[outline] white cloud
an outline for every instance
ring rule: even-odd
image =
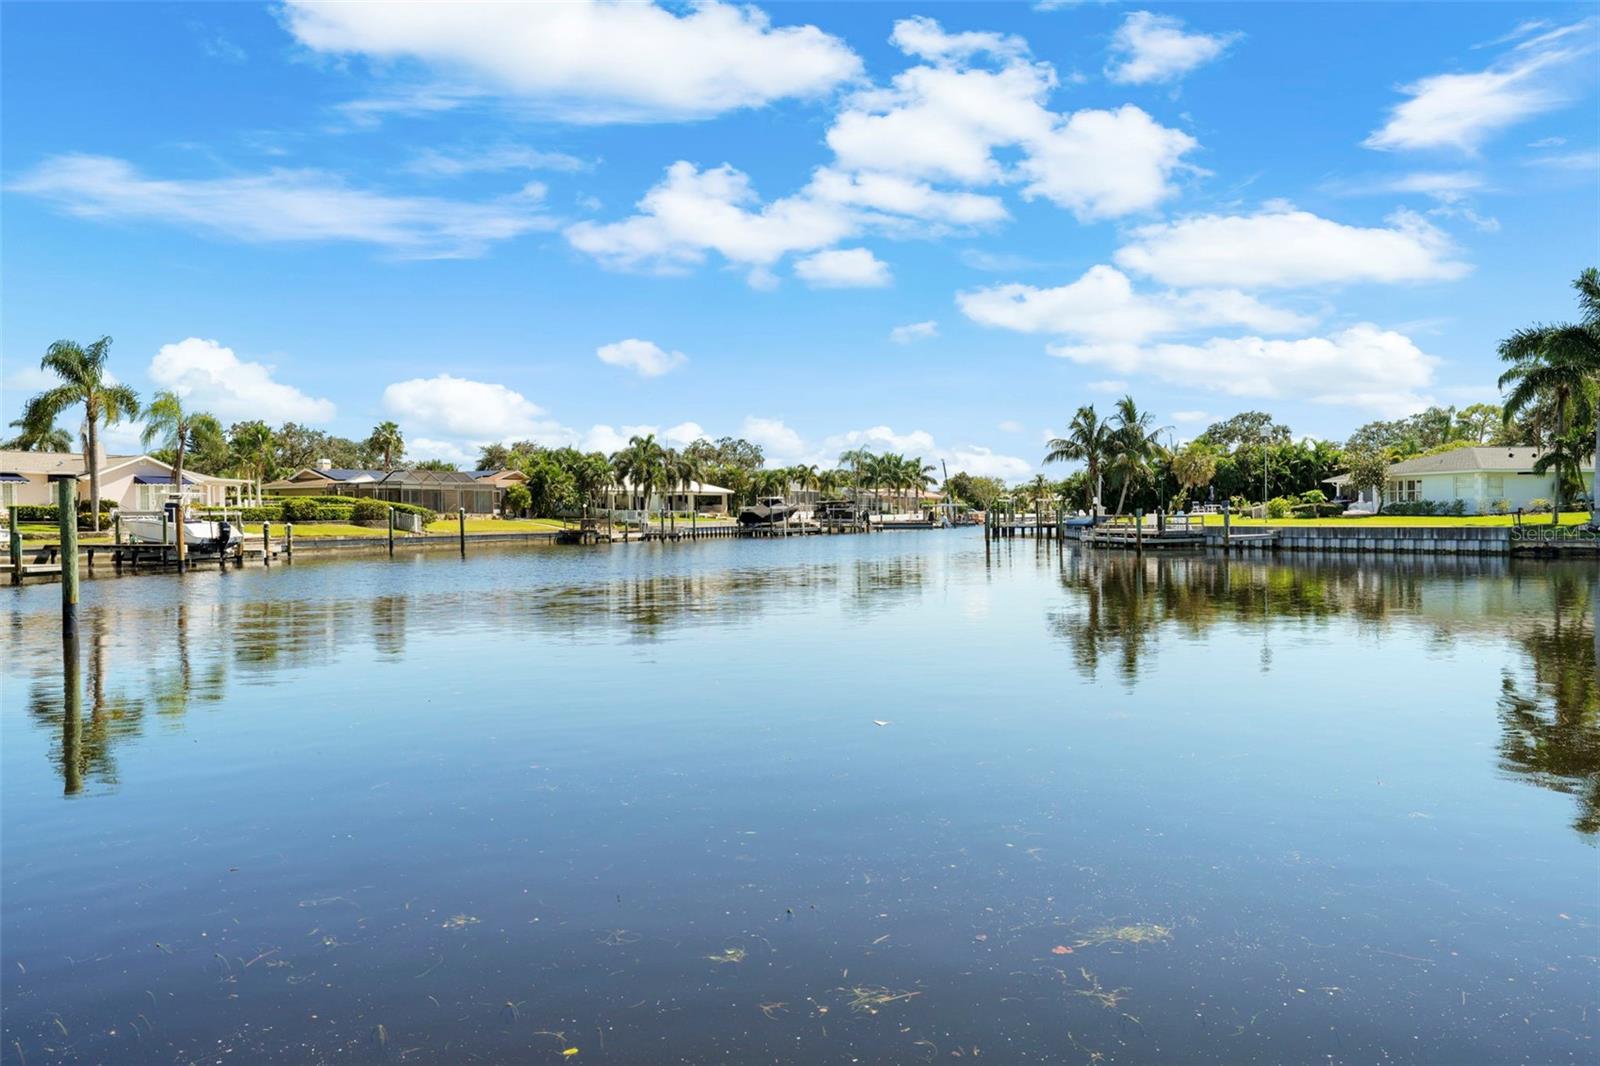
[[[968,58],[985,52],[1000,57],[1022,56],[1028,53],[1027,43],[1020,37],[988,32],[945,33],[936,20],[923,16],[914,16],[896,22],[890,40],[898,48],[906,54],[938,63]]]
[[[897,344],[909,344],[915,341],[937,337],[939,334],[937,322],[933,320],[907,324],[893,328],[890,333],[890,340]]]
[[[999,423],[997,427],[1000,431],[1010,433],[1022,433],[1025,427],[1019,422],[1014,420],[1004,420]]]
[[[652,342],[635,338],[631,338],[598,347],[596,354],[600,361],[607,364],[632,370],[641,377],[648,378],[660,376],[687,362],[689,358],[679,351],[667,351]]]
[[[1470,171],[1420,171],[1406,174],[1362,177],[1351,179],[1335,179],[1324,183],[1322,188],[1331,194],[1345,196],[1408,194],[1420,194],[1446,204],[1455,204],[1467,199],[1471,193],[1482,191],[1487,183],[1481,174]]]
[[[860,72],[860,60],[843,42],[811,26],[774,27],[759,8],[702,0],[679,14],[649,3],[577,2],[513,4],[414,3],[366,4],[289,0],[283,13],[289,30],[304,45],[320,52],[363,55],[381,65],[398,60],[417,60],[440,74],[514,100],[521,106],[569,120],[596,122],[702,118],[787,98],[817,98]]]
[[[1290,287],[1363,282],[1386,283],[1456,279],[1468,272],[1469,266],[1455,258],[1455,249],[1447,236],[1416,213],[1401,211],[1389,217],[1389,226],[1365,228],[1342,224],[1278,203],[1248,216],[1203,215],[1138,227],[1114,258],[1120,266],[1170,285],[1227,285],[1249,287]]]
[[[554,226],[541,212],[538,186],[490,202],[465,202],[432,197],[396,196],[353,187],[334,175],[310,169],[273,169],[262,174],[205,179],[162,179],[145,177],[125,160],[91,155],[54,155],[10,185],[10,190],[44,198],[85,219],[148,220],[180,225],[247,242],[344,241],[377,245],[405,258],[446,258],[479,256],[493,243]]]
[[[543,410],[506,385],[462,379],[446,373],[430,378],[417,378],[388,385],[382,396],[383,408],[409,430],[432,432],[479,442],[530,439],[564,444],[571,432],[542,418]]]
[[[1185,425],[1208,424],[1216,420],[1216,416],[1203,410],[1180,410],[1172,413],[1170,417],[1174,423]]]
[[[892,277],[888,265],[876,258],[870,250],[863,248],[823,250],[795,262],[795,274],[810,286],[820,288],[862,288],[883,287],[892,283]]]
[[[1022,332],[1059,334],[1101,341],[1139,342],[1155,337],[1223,326],[1236,326],[1268,332],[1285,332],[1305,328],[1311,323],[1303,316],[1261,303],[1256,298],[1235,290],[1199,289],[1183,292],[1138,293],[1126,275],[1110,266],[1096,265],[1070,284],[1046,289],[1015,283],[957,293],[956,301],[963,314],[979,324]]]
[[[705,430],[699,424],[692,421],[687,421],[665,429],[662,433],[662,437],[670,444],[676,447],[683,447],[708,436]]]
[[[944,461],[952,474],[963,471],[980,476],[993,476],[1008,479],[1030,474],[1034,466],[1022,458],[998,453],[984,446],[964,445],[951,448],[940,447],[931,433],[921,429],[903,433],[885,425],[833,435],[825,439],[818,453],[819,462],[834,463],[841,452],[863,447],[876,452],[892,452],[920,458],[934,466]]]
[[[1009,214],[998,198],[974,193],[941,191],[927,183],[895,175],[871,172],[848,173],[834,168],[817,168],[805,191],[808,196],[820,201],[916,219],[944,222],[956,226],[972,226],[1003,221]]]
[[[1045,105],[1058,80],[1050,64],[1031,62],[1021,39],[989,33],[946,34],[933,19],[918,18],[897,22],[894,40],[908,54],[930,61],[898,73],[887,87],[863,88],[849,96],[826,135],[836,160],[815,169],[808,184],[793,194],[763,203],[746,174],[727,163],[708,168],[681,159],[638,201],[636,214],[614,222],[578,222],[565,230],[569,243],[611,267],[680,273],[700,264],[713,252],[745,271],[753,288],[773,288],[778,280],[773,265],[787,255],[819,252],[871,231],[895,237],[934,237],[1003,221],[1009,215],[998,196],[971,191],[972,186],[1020,185],[1025,198],[1047,198],[1084,219],[1111,218],[1150,208],[1175,192],[1173,180],[1196,143],[1188,134],[1161,126],[1136,106],[1058,114]]]
[[[780,464],[800,459],[806,450],[804,441],[800,435],[781,420],[754,416],[749,416],[743,421],[739,436],[762,447],[767,462]]]
[[[1032,153],[1018,165],[1028,182],[1023,193],[1030,197],[1043,197],[1087,220],[1112,218],[1151,208],[1174,193],[1171,176],[1180,168],[1182,156],[1198,146],[1188,134],[1162,126],[1140,109],[1128,104],[1113,111],[1087,110],[1076,112],[1033,145]]]
[[[715,251],[733,263],[749,266],[769,266],[787,253],[822,249],[853,233],[858,225],[846,210],[804,197],[785,198],[761,206],[747,175],[727,165],[703,171],[685,160],[670,165],[666,178],[638,202],[640,213],[612,224],[581,222],[565,230],[570,243],[609,265],[624,268],[648,267],[672,272],[703,261],[708,251]]]
[[[1221,392],[1232,396],[1268,398],[1285,397],[1370,409],[1386,416],[1408,413],[1426,405],[1422,390],[1430,386],[1438,360],[1422,352],[1407,336],[1369,324],[1359,324],[1329,336],[1279,340],[1256,337],[1214,338],[1201,344],[1162,343],[1145,346],[1133,344],[1056,345],[1048,349],[1052,355],[1126,375],[1148,374],[1175,385]]]
[[[986,447],[973,445],[953,449],[946,453],[940,453],[952,474],[964,471],[970,475],[996,477],[1009,481],[1030,475],[1034,469],[1033,465],[1023,458],[997,453]]]
[[[1596,49],[1595,19],[1547,30],[1521,42],[1494,63],[1482,71],[1432,75],[1399,88],[1409,98],[1392,108],[1388,120],[1362,143],[1371,149],[1416,149],[1449,148],[1472,153],[1490,136],[1535,115],[1557,109],[1575,97],[1561,86],[1562,75],[1573,62]],[[1518,30],[1540,28],[1526,24]]]
[[[1111,46],[1112,60],[1107,64],[1106,75],[1111,81],[1128,84],[1144,84],[1175,81],[1197,68],[1221,56],[1230,44],[1239,38],[1239,34],[1221,34],[1185,33],[1181,19],[1138,10],[1129,14],[1114,34]]]
[[[406,454],[408,460],[417,461],[431,459],[441,459],[450,462],[463,469],[475,469],[479,454],[479,446],[450,440],[442,440],[425,437],[407,437],[406,442]]]
[[[1110,395],[1121,394],[1126,394],[1129,389],[1128,381],[1120,379],[1100,379],[1086,382],[1085,387],[1094,392]]]
[[[454,177],[472,173],[509,171],[513,170],[575,172],[590,169],[591,163],[566,153],[539,150],[520,144],[499,144],[483,148],[444,152],[430,148],[418,153],[406,166],[407,170],[421,175],[435,177]]]
[[[1561,153],[1550,153],[1524,160],[1525,165],[1557,170],[1578,171],[1588,171],[1600,169],[1600,150],[1580,150]]]
[[[335,405],[327,399],[315,398],[293,387],[274,380],[272,367],[263,363],[240,360],[233,350],[214,341],[194,337],[161,346],[146,371],[153,384],[176,393],[193,409],[211,412],[225,423],[237,420],[263,419],[271,423],[290,421],[314,424],[329,422],[335,415]]]
[[[895,76],[888,87],[863,90],[851,97],[826,135],[842,169],[977,186],[1023,180],[1025,196],[1043,196],[1087,219],[1113,217],[1153,206],[1172,193],[1171,178],[1196,142],[1183,132],[1162,127],[1136,106],[1058,114],[1045,106],[1059,79],[1050,64],[1030,61],[1022,41],[989,34],[944,34],[933,20],[922,18],[897,23],[894,41],[910,54],[933,59],[933,65],[915,66]],[[996,155],[997,149],[1019,149],[1020,161],[1010,169]],[[989,67],[973,65],[981,56],[989,58]]]

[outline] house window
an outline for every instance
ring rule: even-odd
[[[1504,475],[1489,475],[1487,478],[1487,483],[1486,487],[1488,496],[1491,500],[1504,498]]]
[[[1473,478],[1468,476],[1458,476],[1453,477],[1453,489],[1452,494],[1454,498],[1466,500],[1473,497]]]
[[[1420,481],[1415,479],[1399,479],[1388,482],[1386,502],[1393,503],[1399,503],[1414,502],[1420,499]]]

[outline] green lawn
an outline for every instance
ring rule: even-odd
[[[1234,526],[1259,526],[1266,524],[1277,527],[1317,526],[1322,527],[1505,527],[1513,525],[1514,517],[1510,515],[1424,516],[1379,515],[1353,518],[1336,517],[1309,519],[1286,518],[1266,520],[1236,516],[1231,519]],[[1565,512],[1559,517],[1561,525],[1583,525],[1589,520],[1589,511]],[[1523,522],[1528,525],[1549,525],[1551,516],[1547,515],[1524,515]],[[1220,527],[1223,523],[1222,515],[1209,515],[1204,517],[1206,525]],[[1150,524],[1152,520],[1148,515],[1145,523]]]
[[[556,519],[508,519],[469,517],[465,522],[467,533],[551,532],[565,528],[565,524]],[[440,518],[426,527],[428,534],[454,534],[458,532],[458,517],[449,516]]]

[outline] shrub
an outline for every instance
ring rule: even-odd
[[[1552,508],[1551,502],[1547,499],[1543,498],[1535,498],[1530,500],[1525,510],[1530,513],[1537,514],[1542,514],[1549,513]]]
[[[312,498],[285,498],[281,506],[281,517],[286,522],[298,522],[313,521],[317,519],[318,512],[322,505]]]
[[[1507,514],[1510,508],[1508,499],[1497,499],[1490,502],[1490,511],[1492,514],[1501,515]]]
[[[1285,497],[1275,497],[1267,503],[1267,517],[1271,519],[1279,519],[1288,517],[1293,503]]]
[[[1323,504],[1326,500],[1326,495],[1321,489],[1312,489],[1304,492],[1300,493],[1298,499],[1300,503],[1314,505]]]
[[[356,522],[371,521],[385,521],[389,518],[390,509],[389,505],[379,500],[364,497],[356,499],[351,508],[351,519]]]

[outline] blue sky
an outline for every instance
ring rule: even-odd
[[[1589,4],[1091,4],[485,5],[57,5],[3,7],[3,398],[7,421],[41,383],[36,361],[51,340],[113,335],[115,373],[145,393],[171,387],[228,421],[260,415],[358,436],[388,417],[404,427],[414,455],[469,460],[481,442],[522,437],[608,449],[641,426],[681,443],[698,432],[751,436],[777,461],[823,461],[862,442],[1015,479],[1035,469],[1043,439],[1085,401],[1105,408],[1127,390],[1179,439],[1238,409],[1267,408],[1299,432],[1337,438],[1371,418],[1495,398],[1495,342],[1517,324],[1570,315],[1570,278],[1600,258],[1600,27]]]

